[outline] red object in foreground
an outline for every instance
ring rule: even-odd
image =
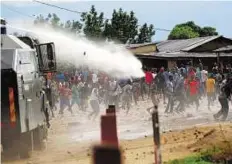
[[[115,107],[114,105],[110,105],[109,105],[107,110],[106,108],[106,114],[116,114]]]
[[[114,114],[109,114],[101,116],[101,143],[104,144],[118,146],[118,141],[117,130],[116,115]]]
[[[121,152],[118,146],[101,145],[97,146],[94,146],[93,149],[93,156],[92,161],[93,159],[93,164],[122,164],[121,153]]]

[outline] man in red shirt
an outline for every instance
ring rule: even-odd
[[[145,74],[145,81],[148,86],[148,97],[150,97],[150,87],[152,83],[153,79],[153,76],[151,71],[149,70],[147,70]]]
[[[196,105],[196,110],[198,110],[199,104],[198,93],[198,89],[199,85],[198,87],[198,82],[196,81],[195,76],[191,76],[191,79],[189,83],[189,93],[191,102],[194,102]]]
[[[149,86],[152,82],[153,78],[152,72],[148,70],[147,72],[146,70],[145,77],[145,81]]]
[[[63,85],[60,89],[60,109],[59,114],[63,114],[63,112],[66,106],[68,106],[68,110],[72,113],[71,114],[73,113],[72,110],[70,102],[71,94],[71,88],[70,90],[68,84],[66,81],[65,85]]]

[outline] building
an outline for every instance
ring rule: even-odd
[[[131,44],[126,46],[126,48],[130,50],[132,53],[137,54],[144,53],[157,52],[157,48],[156,44],[160,43],[159,42],[155,42],[153,43],[137,44]]]
[[[133,52],[142,62],[142,63],[148,67],[154,67],[158,68],[162,66],[170,68],[177,65],[178,66],[181,64],[186,64],[191,60],[195,66],[201,61],[206,69],[210,70],[215,62],[220,63],[222,67],[232,62],[232,39],[227,38],[223,36],[209,36],[207,37],[202,37],[189,39],[175,40],[170,40],[162,41],[157,43],[153,43],[140,45],[131,45],[127,48]]]

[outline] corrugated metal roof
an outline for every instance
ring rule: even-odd
[[[157,44],[157,47],[160,52],[173,52],[184,51],[188,51],[192,49],[197,47],[198,46],[213,40],[218,38],[222,36],[209,36],[207,37],[201,37],[189,39],[173,40],[167,40]]]
[[[155,57],[172,58],[189,58],[189,57],[193,58],[197,58],[212,57],[217,57],[217,53],[197,53],[181,52],[172,52],[168,53],[164,52],[159,52],[155,53],[149,53],[135,54],[140,56]],[[221,58],[222,57],[227,56],[231,56],[232,58],[232,53],[220,53]]]
[[[130,44],[126,45],[125,44],[126,48],[131,49],[145,46],[151,45],[155,45],[161,42],[151,42],[153,43],[149,43],[137,44]]]
[[[230,45],[225,47],[224,47],[214,50],[215,52],[219,52],[232,51],[232,45]]]
[[[188,57],[192,57],[197,58],[202,57],[200,58],[205,57],[217,57],[217,54],[215,53],[193,53],[183,52],[167,53],[161,53],[163,52],[155,54],[154,54],[155,56],[162,57],[176,58],[181,57],[186,57],[184,58]]]

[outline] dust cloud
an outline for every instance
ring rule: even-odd
[[[98,42],[91,41],[82,36],[77,37],[65,32],[46,26],[41,26],[24,23],[25,24],[16,24],[12,26],[25,31],[30,35],[37,38],[41,43],[48,42],[54,42],[56,51],[57,60],[62,63],[66,64],[69,63],[73,65],[77,68],[81,66],[87,66],[91,69],[96,69],[104,72],[116,78],[134,77],[138,78],[144,76],[142,69],[142,63],[130,52],[123,46],[112,43],[97,41]]]

